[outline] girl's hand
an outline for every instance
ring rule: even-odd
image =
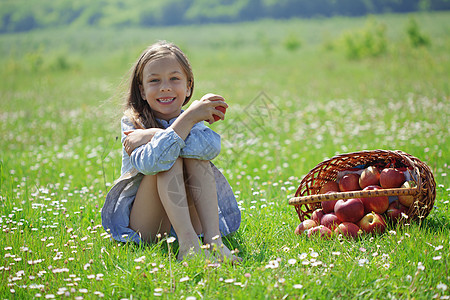
[[[226,115],[221,111],[215,108],[219,106],[224,108],[228,108],[228,104],[227,104],[222,96],[214,94],[206,94],[199,100],[193,101],[189,108],[184,112],[190,114],[191,114],[194,119],[196,123],[204,120],[211,124],[215,122],[214,115],[218,116],[223,121]]]
[[[213,94],[207,94],[199,100],[193,101],[187,110],[182,114],[178,117],[170,127],[179,135],[181,139],[185,140],[190,132],[193,126],[197,123],[202,121],[206,121],[210,124],[215,123],[214,115],[218,116],[222,121],[226,115],[219,110],[214,108],[219,106],[224,108],[228,108],[227,104],[222,96]]]
[[[156,128],[150,128],[148,129],[140,129],[128,131],[124,131],[124,134],[127,135],[126,139],[125,139],[123,144],[126,152],[130,156],[134,149],[151,141],[151,140],[155,134],[164,129]]]

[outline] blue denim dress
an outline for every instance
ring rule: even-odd
[[[114,184],[108,193],[101,211],[102,225],[112,236],[115,240],[123,242],[132,241],[138,243],[142,242],[139,235],[129,227],[130,212],[140,183],[144,175],[153,175],[170,169],[178,157],[205,160],[212,160],[220,153],[220,136],[202,122],[195,124],[186,139],[182,140],[175,131],[168,127],[174,122],[176,117],[168,122],[164,120],[157,120],[167,129],[154,135],[150,142],[135,149],[130,157],[122,148],[122,161],[121,176]],[[220,171],[211,163],[212,170],[215,177],[218,201],[219,227],[222,235],[224,236],[236,231],[240,227],[241,215],[236,199],[229,183]],[[126,137],[125,131],[136,129],[128,117],[124,116],[121,121],[122,135],[122,145]]]

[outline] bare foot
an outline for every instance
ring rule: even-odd
[[[232,264],[236,264],[241,263],[242,259],[234,254],[234,251],[229,250],[229,248],[224,245],[220,239],[220,241],[216,240],[210,244],[210,246],[212,253],[218,255],[219,262],[220,261],[227,262],[231,262]]]
[[[199,245],[202,243],[198,239],[190,243],[186,243],[185,245],[180,244],[178,253],[177,258],[178,261],[181,261],[188,257],[192,257],[194,256],[201,255],[202,257],[209,258],[211,254],[208,250],[204,249],[204,247]]]

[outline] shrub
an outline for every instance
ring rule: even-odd
[[[366,57],[374,57],[382,54],[386,52],[387,48],[386,28],[384,24],[379,24],[374,18],[370,18],[362,29],[346,32],[342,35],[341,40],[342,47],[343,47],[347,57],[351,59],[360,59]]]
[[[66,54],[62,53],[55,55],[50,62],[50,69],[51,69],[55,71],[67,71],[76,67],[68,58]]]
[[[426,46],[430,45],[430,38],[425,34],[421,32],[418,24],[415,19],[411,17],[408,23],[406,28],[406,32],[408,37],[408,39],[411,45],[412,46],[416,48],[422,46]]]
[[[292,34],[290,34],[284,39],[283,43],[284,47],[289,51],[295,51],[299,48],[300,48],[302,43],[301,42],[296,35]]]

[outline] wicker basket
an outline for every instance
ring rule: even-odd
[[[294,206],[298,214],[300,221],[310,218],[313,211],[321,207],[320,201],[366,197],[387,196],[413,195],[415,201],[410,207],[407,213],[408,217],[412,220],[424,218],[429,214],[433,206],[436,195],[436,184],[432,173],[429,167],[418,159],[402,151],[378,150],[371,150],[338,155],[322,162],[312,169],[302,180],[296,192],[294,197],[289,200],[289,204]],[[406,167],[417,187],[411,188],[381,189],[376,190],[319,194],[320,188],[328,181],[336,180],[339,172],[357,167],[366,167],[372,165],[382,168],[387,167]]]

